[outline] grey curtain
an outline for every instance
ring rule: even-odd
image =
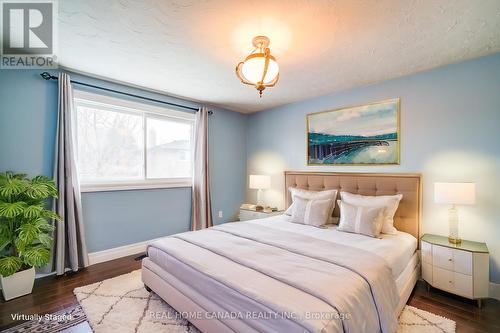
[[[192,209],[191,230],[197,230],[207,228],[212,226],[211,204],[210,193],[210,187],[208,157],[208,120],[209,112],[207,108],[203,107],[196,113],[195,126],[194,161],[193,173],[192,196]]]
[[[56,223],[54,257],[54,264],[57,275],[62,275],[67,268],[75,272],[80,268],[88,265],[88,255],[85,242],[80,189],[77,170],[75,150],[75,136],[73,116],[73,92],[69,75],[61,72],[59,79],[58,118],[55,153],[54,176],[59,192],[59,196],[55,203],[55,210],[64,220]]]

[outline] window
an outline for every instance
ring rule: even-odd
[[[91,191],[167,187],[191,186],[192,166],[192,152],[194,115],[121,99],[113,98],[81,91],[75,91],[75,126],[78,170],[82,185],[82,191]]]

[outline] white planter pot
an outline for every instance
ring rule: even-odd
[[[30,294],[33,288],[35,277],[35,270],[32,266],[32,268],[22,271],[16,273],[10,276],[6,277],[0,276],[0,280],[2,288],[2,292],[5,300],[9,300],[15,298],[25,295]]]

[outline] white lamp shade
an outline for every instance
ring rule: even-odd
[[[252,189],[269,189],[271,186],[271,180],[270,176],[266,175],[250,175],[249,178],[249,188]]]
[[[255,84],[261,81],[264,72],[265,64],[265,57],[264,56],[260,57],[254,57],[247,60],[244,63],[241,70],[244,78],[251,82]],[[263,83],[267,84],[271,82],[275,79],[279,72],[279,67],[276,61],[269,59],[268,69],[264,78]]]
[[[434,183],[434,202],[442,204],[453,204],[470,205],[475,204],[475,183]]]

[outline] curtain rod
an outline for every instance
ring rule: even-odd
[[[150,101],[176,107],[192,110],[197,112],[200,109],[193,107],[164,101],[146,97],[134,94],[124,92],[108,88],[102,87],[81,82],[72,80],[70,80],[71,83],[79,85],[97,89],[128,96],[136,98]],[[58,77],[51,74],[47,72],[44,72],[39,75],[46,80],[58,80]],[[213,111],[208,111],[209,115],[213,114]]]

